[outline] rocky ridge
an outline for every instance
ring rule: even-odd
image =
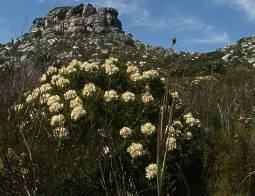
[[[0,45],[0,69],[5,70],[11,67],[21,67],[26,65],[43,66],[53,65],[60,66],[75,58],[80,60],[84,60],[100,62],[107,57],[111,56],[115,56],[127,58],[138,61],[141,65],[149,63],[153,64],[157,64],[160,57],[162,63],[166,61],[173,54],[172,50],[148,45],[134,39],[132,35],[123,31],[121,22],[118,18],[118,12],[116,9],[105,7],[97,9],[90,4],[81,4],[77,6],[72,6],[58,7],[50,10],[46,17],[38,18],[34,20],[30,32],[26,33],[21,37],[6,44]]]
[[[42,36],[46,36],[49,34],[53,34],[53,37],[55,32],[77,33],[92,32],[98,33],[109,32],[118,32],[122,30],[122,25],[118,17],[118,10],[111,8],[99,8],[98,10],[90,4],[85,5],[81,4],[75,7],[58,7],[50,10],[47,16],[42,18],[38,18],[33,21],[33,25],[31,31],[33,33],[42,33]]]
[[[97,9],[90,4],[82,4],[75,6],[56,7],[48,12],[47,16],[35,19],[29,32],[18,38],[6,44],[0,44],[0,70],[7,70],[10,68],[15,68],[23,67],[27,65],[38,67],[45,67],[49,65],[60,66],[75,58],[82,61],[101,62],[106,58],[110,56],[119,57],[134,61],[141,66],[145,65],[150,66],[163,67],[171,64],[171,68],[173,75],[186,76],[201,75],[206,75],[214,73],[225,73],[229,70],[249,70],[255,68],[255,36],[248,37],[240,39],[237,43],[215,51],[206,53],[192,52],[175,52],[171,49],[166,49],[162,47],[151,46],[133,38],[132,34],[123,31],[121,22],[118,18],[118,12],[116,9],[105,7]]]

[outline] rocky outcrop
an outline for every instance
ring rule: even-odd
[[[33,25],[31,29],[31,33],[38,34],[39,31],[42,35],[42,36],[51,35],[57,32],[76,34],[84,33],[88,32],[101,33],[118,32],[122,31],[122,25],[118,17],[118,10],[111,8],[99,8],[98,10],[90,4],[85,5],[81,4],[74,7],[58,7],[51,10],[47,16],[42,18],[38,18],[33,21]]]
[[[223,52],[222,53],[222,60],[227,63],[240,62],[240,64],[255,68],[255,35],[252,36],[243,38],[241,38],[237,43],[227,46],[219,51]]]
[[[165,49],[161,47],[156,47],[146,44],[134,39],[130,33],[125,33],[122,29],[122,25],[118,17],[118,10],[107,7],[96,9],[91,4],[74,6],[58,7],[49,11],[48,16],[35,19],[29,32],[14,40],[6,44],[0,45],[0,70],[7,70],[10,68],[17,68],[28,65],[37,68],[42,69],[50,65],[60,66],[67,63],[74,58],[82,61],[101,62],[110,56],[116,56],[136,61],[142,65],[149,65],[151,64],[158,65],[159,61],[162,66],[163,63],[168,64],[167,60],[173,52],[169,49]]]

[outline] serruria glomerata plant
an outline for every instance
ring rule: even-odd
[[[131,62],[124,62],[111,57],[102,64],[83,62],[74,60],[67,65],[60,68],[50,66],[40,80],[40,86],[29,92],[25,93],[20,103],[14,107],[21,119],[19,129],[27,148],[39,166],[45,164],[38,172],[44,173],[42,168],[47,169],[54,167],[55,175],[61,176],[62,180],[73,175],[72,167],[76,166],[80,169],[90,167],[92,161],[94,165],[91,169],[95,179],[98,178],[99,164],[103,159],[104,167],[109,167],[108,161],[117,156],[121,158],[125,175],[132,178],[138,191],[156,191],[158,169],[157,164],[157,134],[159,123],[159,114],[162,109],[162,102],[165,90],[165,80],[163,75],[156,69],[148,70]],[[178,161],[175,157],[181,155],[190,154],[192,145],[198,141],[202,130],[198,119],[194,118],[192,114],[184,110],[182,102],[177,92],[168,92],[170,97],[168,106],[172,108],[172,121],[168,127],[169,131],[164,141],[167,151],[165,159],[165,176],[162,180],[168,179],[173,176],[171,168],[175,167],[174,162]],[[88,177],[79,172],[80,178]],[[167,187],[170,181],[166,180]],[[170,180],[175,181],[174,177]]]

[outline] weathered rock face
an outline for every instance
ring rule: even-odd
[[[122,25],[118,17],[118,13],[116,9],[110,8],[99,8],[98,10],[90,4],[85,5],[81,4],[74,7],[58,7],[53,9],[49,11],[49,13],[46,17],[42,18],[38,18],[33,21],[33,25],[30,32],[35,33],[42,32],[42,35],[47,35],[56,32],[73,33],[78,34],[88,32],[102,33],[113,32],[118,32],[122,31]]]
[[[159,47],[154,47],[143,43],[138,40],[133,39],[133,36],[129,33],[122,32],[122,25],[119,19],[117,10],[110,8],[99,8],[98,10],[90,4],[87,5],[81,4],[74,7],[58,7],[50,10],[46,17],[38,18],[34,20],[30,32],[26,33],[18,38],[0,46],[0,73],[4,70],[14,69],[27,66],[40,69],[50,65],[60,66],[75,58],[82,61],[97,62],[101,62],[110,56],[120,57],[139,62],[141,61],[143,65],[157,65],[168,64],[169,56],[173,54],[172,50]]]

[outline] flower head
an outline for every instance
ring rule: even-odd
[[[151,135],[154,131],[155,133],[155,126],[152,124],[148,122],[146,123],[145,124],[141,126],[141,132],[146,135]]]
[[[187,133],[186,131],[185,137],[187,140],[191,140],[193,138],[193,134],[192,133],[188,131]]]
[[[127,151],[133,159],[134,158],[135,158],[140,156],[144,154],[144,152],[142,144],[138,143],[133,143],[128,147]]]
[[[113,63],[115,63],[119,60],[110,57],[110,58],[105,60],[105,62],[102,66],[105,70],[106,74],[111,76],[112,75],[117,74],[115,73],[119,72],[119,68]]]
[[[96,87],[93,83],[89,83],[85,85],[83,89],[82,94],[84,97],[88,97],[92,95],[96,92]]]
[[[145,169],[146,174],[146,178],[150,180],[156,177],[157,175],[157,164],[152,164],[148,165]]]
[[[143,103],[147,105],[154,101],[154,99],[150,92],[148,91],[144,93],[142,97],[142,99]]]
[[[52,116],[50,124],[52,125],[50,126],[61,126],[65,123],[65,119],[63,115],[61,114],[56,115]]]
[[[34,99],[37,99],[40,93],[40,89],[39,88],[35,88],[37,89],[33,89],[35,90],[30,94],[27,96],[26,101],[27,103],[31,103],[32,102],[36,100]]]
[[[103,146],[103,151],[104,155],[107,155],[110,151],[109,147],[107,146]]]
[[[169,152],[170,151],[176,148],[177,147],[176,140],[175,138],[170,136],[170,137],[167,138],[167,142],[166,143],[168,147]]]
[[[49,65],[47,72],[48,75],[52,75],[56,73],[57,73],[58,69],[56,67],[50,66]]]
[[[104,94],[104,98],[105,102],[110,102],[114,100],[117,100],[118,99],[118,95],[116,91],[114,90],[109,90],[111,91],[106,91]]]
[[[70,108],[81,107],[83,107],[83,103],[80,97],[76,96],[78,97],[76,97],[70,101]]]
[[[61,99],[60,98],[58,95],[53,95],[49,97],[47,103],[48,106],[52,105],[53,103],[60,102]]]
[[[128,127],[123,127],[120,131],[120,135],[124,138],[125,138],[132,134],[132,130]]]
[[[66,138],[68,135],[68,130],[66,128],[62,127],[58,127],[53,130],[53,135],[54,137],[59,139]]]
[[[85,115],[86,115],[87,112],[81,107],[79,106],[80,107],[76,107],[72,110],[71,115],[71,119],[75,120],[75,121],[79,119]]]
[[[85,71],[88,72],[93,72],[99,69],[99,67],[97,63],[92,63],[84,62],[84,63],[80,65],[80,69]]]
[[[172,98],[175,99],[179,99],[179,93],[176,91],[175,91],[171,93]]]
[[[58,102],[56,102],[52,103],[49,107],[49,111],[52,113],[56,113],[63,109],[64,105]]]
[[[123,93],[121,97],[124,102],[129,102],[134,100],[135,98],[135,94],[128,91],[124,93]]]
[[[138,67],[133,65],[132,66],[128,66],[127,69],[127,73],[130,74],[138,73],[139,71]]]
[[[68,101],[73,99],[78,96],[77,95],[77,94],[75,90],[68,90],[65,94],[64,92],[64,96],[65,100],[69,100]]]
[[[158,71],[154,70],[150,70],[148,71],[144,71],[142,76],[143,76],[144,79],[153,79],[159,76],[159,75]]]
[[[40,89],[40,93],[46,93],[52,90],[52,88],[50,84],[48,83],[44,84],[38,89]]]
[[[51,95],[48,93],[44,94],[41,94],[40,99],[39,97],[39,102],[40,104],[44,104],[48,102],[48,100]]]
[[[69,85],[69,80],[60,75],[55,75],[53,76],[52,77],[51,84],[52,82],[52,84],[62,88],[66,86],[68,83]]]
[[[131,81],[136,82],[142,80],[142,75],[138,72],[134,72],[136,73],[132,73],[130,76]]]
[[[41,77],[40,81],[43,82],[45,82],[47,79],[47,75],[45,74],[44,73]]]
[[[188,113],[183,116],[183,117],[186,123],[187,124],[191,126],[198,125],[199,126],[200,125],[200,121],[199,120],[194,118],[192,114],[193,113]]]

